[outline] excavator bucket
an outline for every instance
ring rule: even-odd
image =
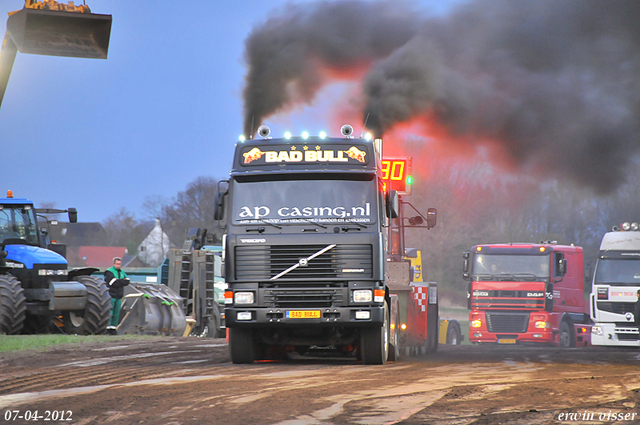
[[[137,283],[132,282],[125,289],[125,294],[120,315],[121,320],[117,328],[117,334],[155,335],[174,336],[183,336],[187,327],[187,320],[182,307],[183,299],[173,291],[165,285]]]
[[[107,59],[112,20],[111,15],[59,11],[51,10],[24,8],[10,16],[7,22],[7,31],[20,52],[32,54],[70,57]]]

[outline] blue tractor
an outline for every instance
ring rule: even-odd
[[[110,318],[110,298],[107,285],[102,279],[90,275],[98,269],[86,268],[69,270],[66,258],[66,246],[49,242],[47,226],[39,227],[38,218],[44,223],[49,224],[49,220],[41,214],[53,214],[68,213],[70,223],[77,222],[77,212],[74,207],[67,210],[34,208],[33,202],[23,198],[17,198],[9,191],[6,198],[0,198],[0,334],[45,333],[50,329],[53,317],[62,317],[65,333],[86,335],[104,333]]]

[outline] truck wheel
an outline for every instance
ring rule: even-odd
[[[14,335],[19,334],[23,328],[26,315],[26,302],[21,284],[15,277],[8,275],[0,275],[0,334]]]
[[[111,311],[110,297],[106,283],[102,279],[91,276],[78,276],[77,281],[83,284],[87,289],[87,302],[84,311],[67,311],[63,312],[63,320],[65,333],[82,335],[103,334],[110,321],[110,309]]]
[[[257,348],[254,339],[253,330],[249,329],[229,328],[229,344],[231,360],[235,364],[253,363],[256,358],[256,350]]]
[[[362,350],[362,359],[364,364],[385,364],[389,355],[389,335],[390,331],[389,326],[389,312],[387,304],[385,300],[384,307],[384,319],[382,327],[370,328],[364,328],[361,333],[360,343]]]
[[[559,344],[560,348],[566,349],[567,348],[571,348],[575,347],[575,342],[569,324],[564,319],[561,323],[560,329],[559,340]]]
[[[451,324],[450,322],[450,325],[447,331],[447,338],[446,343],[452,345],[459,345],[461,342],[461,333],[460,328],[455,324]]]

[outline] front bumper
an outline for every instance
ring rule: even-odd
[[[542,330],[539,332],[530,332],[513,334],[505,333],[499,333],[489,332],[485,330],[481,330],[474,328],[469,328],[469,340],[473,343],[495,343],[506,344],[529,343],[538,343],[551,344],[555,342],[555,336],[553,332],[549,330]]]
[[[280,326],[291,327],[320,326],[335,326],[356,328],[382,326],[384,319],[384,306],[374,306],[360,307],[356,306],[323,308],[279,308],[247,307],[233,307],[225,308],[226,324],[227,328],[240,327],[254,328],[261,327],[276,327]],[[291,318],[293,311],[298,312],[319,312],[319,318]],[[251,313],[251,320],[237,320],[239,313]],[[356,318],[366,316],[368,311],[368,318]]]
[[[640,346],[640,329],[636,326],[618,326],[613,323],[597,323],[592,326],[591,341],[591,345],[612,346],[621,346],[636,347]],[[594,329],[599,327],[603,332],[594,333]]]

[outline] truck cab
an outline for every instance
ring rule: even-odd
[[[473,343],[517,344],[522,343],[543,343],[556,345],[565,348],[588,344],[586,336],[588,319],[585,313],[583,258],[583,251],[581,247],[552,244],[509,243],[505,244],[488,244],[474,246],[470,252],[464,254],[464,277],[468,282],[468,306],[470,310],[469,340]]]
[[[365,363],[382,364],[388,359],[390,334],[389,315],[389,292],[384,280],[386,254],[388,217],[397,217],[398,200],[396,191],[384,192],[380,172],[380,141],[350,138],[351,130],[342,138],[329,138],[324,136],[271,138],[241,141],[237,145],[227,189],[219,193],[215,218],[226,217],[228,227],[223,243],[227,289],[225,314],[232,362],[247,363],[268,357],[270,353],[302,352],[311,347],[328,347],[345,352],[356,352]]]
[[[640,234],[638,223],[624,223],[619,227],[614,227],[613,231],[606,233],[602,239],[593,277],[592,291],[590,297],[590,305],[591,317],[595,324],[592,330],[591,341],[592,345],[615,346],[640,346]]]

